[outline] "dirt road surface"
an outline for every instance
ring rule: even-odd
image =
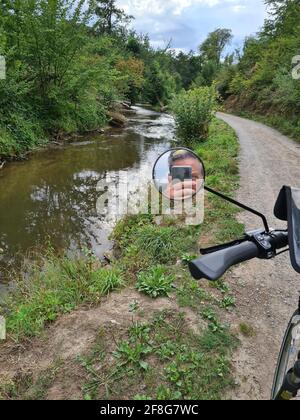
[[[230,397],[234,399],[269,399],[273,378],[274,371],[284,331],[291,316],[297,307],[298,293],[300,289],[300,276],[291,268],[289,254],[283,254],[274,260],[268,261],[254,260],[235,268],[229,276],[229,282],[237,298],[237,316],[255,329],[255,336],[243,340],[242,346],[234,358],[238,386]],[[218,117],[230,125],[236,132],[240,140],[241,149],[240,154],[240,188],[237,193],[237,199],[267,215],[272,228],[281,228],[287,226],[274,217],[273,212],[274,204],[282,185],[289,185],[300,188],[300,144],[292,141],[278,132],[262,124],[227,114],[219,113]],[[244,212],[239,215],[240,221],[244,223],[247,230],[262,227],[261,221],[255,216]],[[229,320],[234,324],[234,319]]]

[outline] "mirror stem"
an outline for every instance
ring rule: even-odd
[[[270,231],[268,223],[266,217],[262,214],[251,208],[233,199],[206,186],[205,185],[204,189],[209,192],[233,204],[261,218],[263,222],[266,233],[269,233]]]

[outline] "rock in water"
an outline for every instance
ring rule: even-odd
[[[126,117],[120,113],[110,111],[108,114],[109,119],[110,117],[110,124],[115,127],[122,128],[126,125],[127,121]]]
[[[131,110],[131,104],[128,102],[125,101],[121,103],[122,107],[126,110]]]

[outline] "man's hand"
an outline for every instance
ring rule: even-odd
[[[179,200],[183,200],[189,198],[190,198],[196,193],[197,189],[197,185],[196,181],[187,181],[175,183],[173,180],[173,182],[169,184],[165,193],[170,199]]]

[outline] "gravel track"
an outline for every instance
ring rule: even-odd
[[[230,397],[234,399],[269,399],[275,367],[283,335],[289,319],[297,306],[300,277],[291,267],[288,253],[284,254],[271,261],[254,260],[235,268],[229,276],[229,282],[237,298],[237,313],[230,318],[231,323],[243,321],[254,327],[256,333],[254,337],[242,340],[242,346],[234,358],[234,362],[239,386]],[[274,217],[273,210],[276,199],[280,190],[283,185],[289,185],[300,188],[300,144],[294,142],[277,131],[259,123],[227,114],[219,113],[218,117],[230,125],[236,132],[239,138],[241,147],[240,154],[240,187],[235,198],[267,215],[271,226],[275,228],[281,228],[287,226]],[[244,212],[239,214],[239,220],[245,224],[247,230],[260,227],[262,222],[255,216]]]

